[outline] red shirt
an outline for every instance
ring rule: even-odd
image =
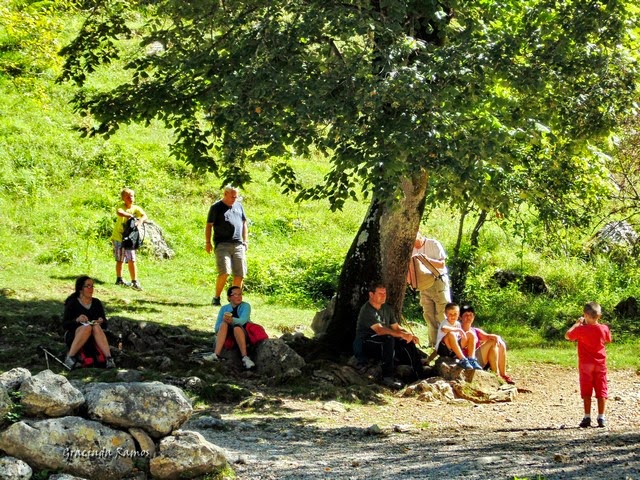
[[[605,365],[606,363],[606,355],[605,344],[612,341],[610,331],[608,326],[603,324],[585,324],[577,327],[566,334],[569,340],[577,341],[578,347],[578,355],[579,363],[583,363]]]

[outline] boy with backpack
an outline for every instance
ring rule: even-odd
[[[137,279],[136,253],[133,245],[123,244],[123,239],[126,222],[131,219],[135,219],[135,227],[138,228],[147,220],[147,216],[143,209],[139,206],[134,204],[135,198],[135,194],[132,189],[126,188],[121,191],[121,197],[124,205],[117,209],[117,217],[111,237],[116,265],[116,285],[130,286],[137,290],[143,290]],[[122,275],[123,263],[127,263],[131,279],[131,283],[124,281]]]

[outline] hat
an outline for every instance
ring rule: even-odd
[[[473,313],[475,316],[475,311],[473,307],[469,305],[463,305],[460,310],[460,317],[466,313],[469,312]]]

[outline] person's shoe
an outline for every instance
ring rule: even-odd
[[[245,357],[242,357],[242,361],[243,365],[246,370],[253,369],[251,368],[255,367],[255,363],[247,356],[243,356]]]
[[[383,385],[391,389],[396,390],[403,388],[403,383],[396,379],[392,377],[383,377],[382,382]]]
[[[137,280],[134,280],[131,284],[130,286],[134,289],[140,291],[142,291],[143,290],[140,284]]]
[[[112,369],[116,368],[113,358],[110,357],[106,359],[106,368],[108,369]]]
[[[586,428],[591,426],[591,418],[589,417],[584,417],[580,423],[579,426],[581,428]]]
[[[474,369],[474,368],[470,362],[470,359],[466,358],[459,360],[458,365],[461,368],[466,370],[470,370]]]
[[[130,283],[123,280],[123,278],[119,277],[118,277],[115,283],[117,285],[128,287],[132,286],[131,285]]]
[[[214,352],[203,355],[202,357],[205,361],[212,362],[217,362],[221,360],[221,357],[220,357]]]
[[[483,370],[483,368],[479,363],[476,358],[469,357],[468,360],[469,364],[471,365],[473,369],[479,370]]]
[[[603,428],[606,426],[606,422],[604,418],[599,417],[598,419],[597,417],[597,423],[598,427]]]
[[[504,375],[500,375],[500,376],[507,384],[514,385],[515,383],[515,382],[509,375],[505,374]]]
[[[214,296],[211,303],[213,307],[214,306],[221,306],[220,297],[216,297]]]
[[[73,357],[67,356],[64,361],[64,364],[71,370],[73,370],[77,364],[76,360]]]

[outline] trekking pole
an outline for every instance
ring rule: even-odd
[[[44,353],[47,369],[50,369],[49,358],[50,357],[53,359],[61,365],[66,369],[70,371],[72,369],[68,366],[58,358],[52,353],[47,350],[44,346],[40,345],[37,347],[37,351]]]

